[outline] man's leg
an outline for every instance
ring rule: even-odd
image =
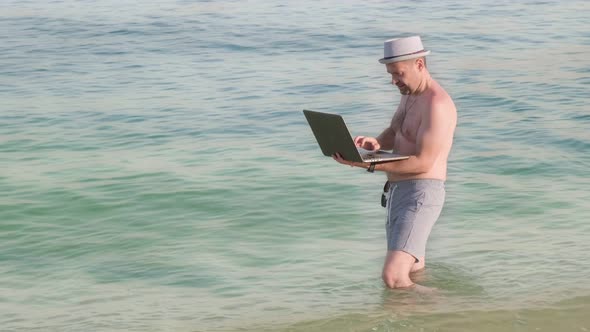
[[[398,183],[390,194],[389,202],[387,204],[388,210],[386,228],[386,235],[388,252],[383,269],[382,277],[387,286],[393,288],[412,286],[414,284],[410,277],[411,272],[414,278],[419,277],[421,271],[425,266],[425,255],[426,243],[431,230],[441,211],[445,195],[444,182],[439,180],[417,180],[413,181]]]
[[[421,271],[425,268],[425,258],[423,255],[422,257],[418,257],[419,262],[414,263],[411,269],[410,273],[413,273]]]
[[[419,260],[418,262],[414,263],[410,272],[410,278],[414,283],[419,284],[423,283],[425,280],[425,263],[424,258],[423,256],[418,258]]]
[[[382,274],[382,279],[389,288],[406,288],[414,285],[409,276],[411,270],[415,263],[415,257],[403,251],[395,250],[397,251],[388,251],[386,256]]]

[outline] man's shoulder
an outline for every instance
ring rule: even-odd
[[[433,92],[430,99],[430,103],[431,109],[443,109],[447,111],[456,111],[454,103],[451,97],[444,88],[437,84],[436,83],[436,87]]]
[[[431,97],[433,101],[439,102],[443,102],[452,101],[452,99],[448,92],[436,81],[432,80],[434,81],[434,83],[432,87],[432,93]]]
[[[441,87],[437,83],[436,89],[433,89],[432,93],[429,99],[428,107],[425,107],[424,111],[423,116],[431,121],[434,119],[439,119],[435,121],[440,123],[440,119],[447,119],[449,120],[456,119],[457,115],[457,111],[453,101],[449,94]]]

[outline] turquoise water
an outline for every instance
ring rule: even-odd
[[[487,331],[590,330],[589,252],[590,80],[590,8],[585,1],[462,2],[314,1],[171,1],[143,4],[131,1],[10,1],[0,4],[0,195],[0,326],[7,331]],[[449,91],[458,107],[459,120],[447,184],[447,204],[431,236],[423,285],[438,288],[437,294],[423,295],[385,290],[379,274],[385,253],[384,210],[378,205],[384,176],[344,167],[322,156],[300,110],[305,108],[342,114],[354,134],[376,135],[386,126],[400,97],[378,61],[384,39],[419,33],[431,54],[427,62],[433,76]]]

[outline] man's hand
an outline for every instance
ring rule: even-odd
[[[353,167],[357,167],[368,168],[369,164],[367,163],[363,163],[348,161],[344,159],[343,158],[339,153],[335,153],[337,154],[332,155],[332,158],[339,163]]]
[[[370,151],[376,151],[380,149],[380,145],[376,138],[370,137],[360,136],[358,136],[354,138],[354,142],[356,146]]]

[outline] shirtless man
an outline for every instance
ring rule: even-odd
[[[430,75],[427,69],[425,56],[431,52],[424,50],[419,36],[387,40],[384,45],[385,55],[379,62],[386,64],[387,72],[392,76],[392,84],[396,86],[402,95],[399,105],[388,127],[377,138],[361,136],[354,138],[356,146],[371,150],[393,150],[401,154],[410,155],[409,159],[383,163],[362,163],[345,161],[339,153],[332,157],[340,163],[351,166],[364,168],[371,172],[376,171],[386,172],[388,180],[387,219],[386,229],[388,249],[382,273],[383,280],[389,288],[407,288],[415,285],[409,275],[424,268],[426,242],[433,226],[441,212],[445,196],[445,183],[447,172],[447,160],[452,145],[457,119],[456,108],[450,96]]]

